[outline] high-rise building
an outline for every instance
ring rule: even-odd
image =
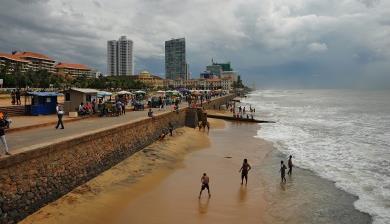
[[[117,62],[117,42],[116,40],[112,40],[107,42],[107,75],[118,75],[118,71],[117,67],[118,63]]]
[[[166,79],[173,79],[171,80],[181,79],[186,80],[190,79],[189,74],[189,67],[186,61],[186,52],[185,41],[184,37],[179,39],[174,39],[167,41],[165,41],[165,67]]]
[[[107,42],[107,71],[108,75],[134,75],[134,68],[133,45],[133,41],[126,38],[126,36],[122,36],[119,40],[111,40]]]

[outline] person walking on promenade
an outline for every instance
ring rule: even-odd
[[[92,111],[94,115],[96,112],[96,99],[93,99],[92,102]]]
[[[289,170],[288,171],[288,175],[292,175],[292,170],[293,166],[292,159],[292,155],[290,155],[289,158],[288,162],[288,166]]]
[[[21,94],[19,89],[17,89],[15,94],[16,96],[16,103],[17,105],[21,105]]]
[[[5,154],[8,155],[12,155],[9,153],[9,149],[6,141],[5,134],[5,129],[8,125],[6,119],[2,118],[0,121],[0,138],[2,143],[4,147]]]
[[[125,101],[121,100],[122,112],[123,115],[127,114],[126,113],[126,106]]]
[[[284,164],[283,160],[282,162],[281,160],[281,166],[280,170],[281,176],[281,182],[284,182],[285,184],[286,180],[285,175],[285,171],[287,168]]]
[[[148,117],[154,118],[153,117],[153,112],[151,108],[149,108],[148,115],[147,113]]]
[[[243,163],[239,171],[240,173],[241,171],[241,185],[243,185],[243,181],[245,178],[245,185],[247,185],[248,177],[248,173],[251,169],[251,167],[249,163],[248,163],[246,158],[245,160],[244,158]]]
[[[120,101],[118,100],[117,100],[115,105],[116,107],[117,114],[115,115],[120,116],[122,113],[122,105]]]
[[[60,125],[61,125],[61,129],[64,129],[63,121],[62,120],[64,112],[60,105],[57,102],[56,111],[58,117],[58,121],[56,127],[57,130]]]
[[[11,92],[11,104],[14,105],[15,105],[16,101],[16,97],[15,92],[13,89]]]
[[[208,191],[209,199],[211,196],[209,186],[209,178],[206,173],[203,173],[203,176],[201,178],[201,183],[202,183],[200,192],[199,197],[200,198],[201,198],[202,192],[203,190],[207,189]]]

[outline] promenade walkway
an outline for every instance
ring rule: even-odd
[[[99,129],[122,124],[138,120],[143,118],[147,119],[147,110],[139,111],[127,112],[126,115],[122,115],[117,117],[95,117],[87,119],[83,119],[76,122],[65,123],[65,129],[55,129],[55,125],[43,127],[8,133],[6,135],[7,142],[11,153],[18,153],[24,151],[23,148],[39,144],[52,142],[62,138],[77,136],[81,134]],[[172,111],[171,109],[168,109],[160,111],[157,109],[153,109],[155,115]]]
[[[43,126],[45,127],[30,128],[26,130],[22,130],[6,133],[6,138],[11,154],[15,154],[32,149],[39,145],[55,143],[61,140],[78,136],[90,132],[123,124],[148,118],[147,115],[148,110],[146,109],[143,111],[136,111],[126,112],[126,115],[122,115],[117,117],[93,117],[72,122],[65,123],[65,129],[55,129],[55,125]],[[165,110],[160,110],[156,108],[153,109],[155,115],[172,112],[172,107],[166,107]],[[188,107],[188,102],[182,102],[179,107],[184,108]],[[50,120],[54,118],[50,116],[46,119]],[[30,117],[32,120],[36,118]],[[216,97],[211,100],[217,99]],[[34,123],[34,121],[29,122]]]

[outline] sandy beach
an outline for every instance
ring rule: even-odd
[[[259,125],[253,124],[230,123],[218,120],[212,120],[210,133],[188,128],[179,128],[174,136],[155,143],[83,185],[56,201],[44,207],[20,223],[188,223],[327,223],[371,223],[371,217],[354,209],[353,204],[356,198],[336,188],[333,183],[320,178],[309,171],[297,168],[292,177],[288,178],[286,184],[280,184],[280,175],[278,171],[280,160],[287,157],[277,152],[269,142],[254,137]],[[248,159],[253,168],[249,175],[249,182],[247,186],[240,185],[240,175],[238,171],[244,158]],[[199,201],[200,178],[204,171],[210,176],[211,199],[204,194]]]

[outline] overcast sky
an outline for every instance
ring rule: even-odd
[[[0,52],[10,52],[14,50],[42,52],[60,61],[83,63],[106,73],[106,41],[125,35],[135,43],[135,71],[146,69],[158,75],[164,75],[164,41],[173,38],[185,37],[187,46],[187,58],[193,78],[198,76],[213,59],[220,62],[231,61],[233,66],[250,85],[254,80],[259,87],[343,87],[353,85],[390,85],[390,0],[191,0],[0,0]]]

